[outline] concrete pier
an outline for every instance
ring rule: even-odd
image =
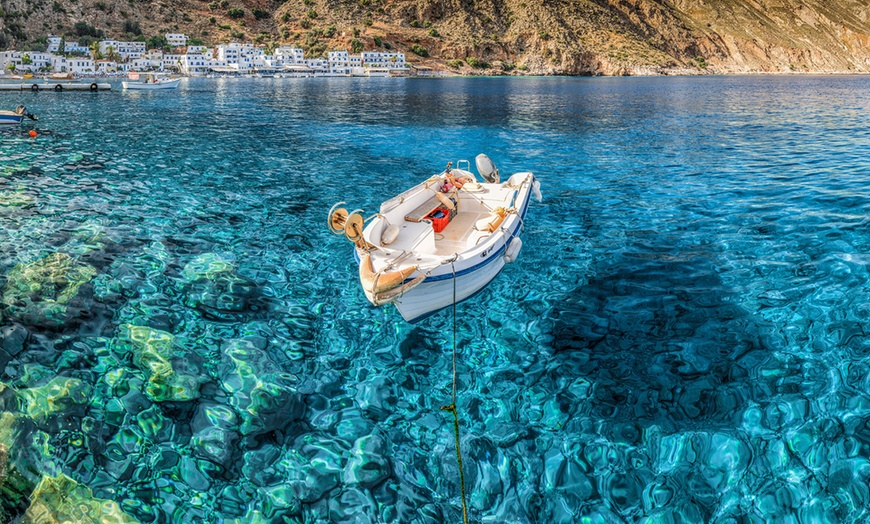
[[[98,83],[94,82],[88,83],[58,82],[24,82],[11,84],[0,83],[0,91],[26,91],[39,92],[48,91],[53,92],[76,91],[94,92],[111,90],[111,84],[107,83]]]

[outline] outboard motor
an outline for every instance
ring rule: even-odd
[[[489,183],[500,183],[499,171],[491,159],[486,154],[479,154],[475,160],[477,169],[480,175]]]
[[[25,116],[30,119],[35,121],[39,119],[36,116],[32,114],[27,111],[25,106],[21,105],[20,105],[16,108],[15,112],[17,115],[21,115]]]

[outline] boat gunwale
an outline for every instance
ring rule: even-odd
[[[512,199],[514,203],[522,196],[521,212],[517,213],[515,220],[513,214],[505,220],[507,228],[513,226],[505,240],[505,235],[498,235],[494,232],[488,236],[486,241],[473,248],[457,254],[458,258],[452,265],[442,264],[434,268],[422,282],[429,283],[447,280],[474,272],[496,260],[500,254],[504,252],[513,240],[519,237],[519,230],[523,227],[524,219],[530,203],[533,183],[536,180],[532,172],[522,172],[517,174],[526,174],[532,176],[526,178],[514,192]],[[478,253],[486,253],[484,260],[466,267],[462,267],[457,270],[455,266],[461,262],[468,263],[479,257]],[[358,249],[353,249],[353,256],[358,265],[361,259]],[[404,283],[410,282],[413,278],[405,279]],[[441,256],[442,261],[450,257]],[[510,222],[513,218],[514,225]],[[487,253],[492,248],[492,253]],[[496,248],[498,243],[502,244]]]

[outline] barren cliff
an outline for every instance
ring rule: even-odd
[[[165,0],[147,3],[139,0],[0,0],[0,47],[38,46],[37,38],[48,33],[78,35],[83,22],[115,39],[180,31],[209,43],[245,39],[271,46],[288,43],[306,49],[309,55],[322,54],[331,49],[394,49],[404,51],[410,63],[467,73],[562,74],[637,74],[779,72],[870,72],[870,0],[291,0]]]

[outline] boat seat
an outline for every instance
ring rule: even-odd
[[[438,194],[433,194],[433,196],[416,208],[410,212],[404,217],[406,221],[413,222],[419,222],[436,209],[445,203],[440,199]],[[451,199],[454,203],[454,205],[458,205],[458,200],[451,195]],[[441,195],[447,196],[445,193]]]

